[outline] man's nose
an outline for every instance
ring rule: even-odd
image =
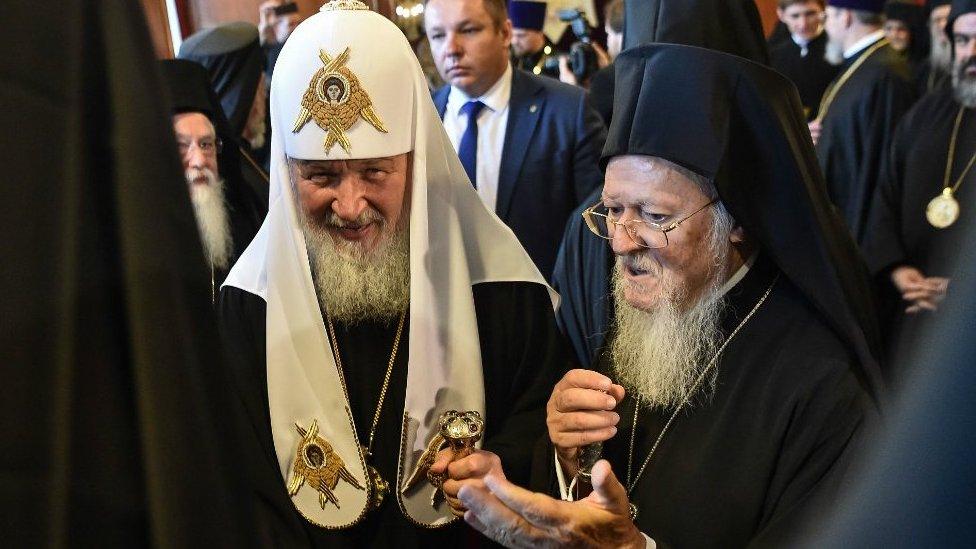
[[[612,236],[611,242],[611,246],[614,253],[619,256],[626,256],[643,250],[643,248],[637,244],[628,232],[627,228],[623,225],[617,225]]]
[[[332,211],[343,220],[350,221],[357,219],[368,207],[368,203],[365,197],[362,186],[347,182],[343,182],[338,186],[336,198],[332,202]]]
[[[206,157],[201,150],[199,146],[195,146],[188,151],[186,156],[187,164],[190,168],[195,168],[200,169],[206,166]]]
[[[451,32],[446,34],[444,41],[443,52],[446,57],[459,57],[463,52],[457,33]]]

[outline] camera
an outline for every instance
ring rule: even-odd
[[[572,9],[560,9],[558,15],[560,20],[569,24],[577,40],[572,44],[568,57],[569,65],[578,82],[585,83],[598,69],[598,61],[596,52],[592,44],[589,25],[584,12],[578,8]],[[558,68],[558,60],[555,61]]]

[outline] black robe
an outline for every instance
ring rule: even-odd
[[[971,170],[954,195],[960,204],[960,219],[947,229],[937,229],[928,223],[925,212],[928,203],[942,192],[951,135],[960,106],[954,99],[950,88],[925,97],[905,116],[894,135],[871,210],[864,248],[865,257],[886,301],[885,313],[890,351],[896,355],[907,346],[911,346],[917,331],[934,314],[925,312],[909,316],[902,314],[906,305],[901,299],[890,279],[890,273],[896,267],[906,265],[917,267],[925,276],[948,277],[958,252],[956,245],[970,230],[976,230],[973,212],[976,207],[976,174]],[[961,123],[950,179],[954,184],[976,150],[976,116],[969,110]],[[895,372],[896,380],[902,376],[902,372]]]
[[[6,295],[0,302],[0,417],[0,527],[5,547],[243,547],[260,545],[245,511],[233,450],[238,446],[213,313],[203,252],[184,179],[143,9],[135,2],[65,0],[54,4],[14,0],[2,6],[9,28],[0,37],[0,50],[18,53],[0,57],[1,151],[10,176],[1,205],[0,283]]]
[[[829,196],[842,215],[855,240],[860,244],[863,240],[864,226],[884,156],[890,145],[895,126],[914,101],[916,96],[909,77],[909,70],[904,58],[889,46],[884,46],[863,63],[839,90],[822,121],[822,130],[816,149],[826,182]],[[841,73],[859,59],[872,46],[868,46],[844,62]]]
[[[913,71],[913,79],[915,83],[917,96],[922,97],[931,92],[936,92],[951,89],[952,79],[950,74],[943,70],[934,68],[930,60],[926,59],[916,65]]]
[[[824,56],[827,42],[827,36],[825,32],[809,42],[806,55],[801,55],[802,51],[799,45],[790,38],[778,44],[770,49],[771,67],[789,78],[797,87],[806,117],[810,119],[816,116],[821,99],[825,90],[837,75],[839,68],[827,62]]]
[[[258,505],[259,520],[278,546],[379,547],[455,547],[489,542],[459,521],[445,528],[425,529],[413,526],[400,512],[392,492],[379,511],[373,511],[358,526],[333,532],[315,526],[303,519],[290,501],[279,468],[271,434],[266,377],[265,332],[266,304],[262,299],[232,286],[222,289],[219,306],[224,342],[234,365],[235,389],[239,394],[249,417],[245,450],[236,454],[251,483],[247,488]],[[485,379],[486,429],[484,448],[500,455],[507,478],[520,484],[528,484],[534,444],[545,432],[545,406],[553,386],[566,368],[565,346],[555,325],[548,295],[543,287],[532,283],[490,283],[473,286]],[[359,439],[366,442],[393,342],[397,323],[377,323],[335,327],[352,411]],[[372,463],[391,485],[395,484],[404,405],[408,355],[407,322],[375,437]]]
[[[700,399],[677,415],[629,499],[638,507],[637,526],[661,547],[742,547],[752,542],[780,546],[797,533],[818,508],[813,505],[832,495],[847,474],[847,462],[861,433],[876,417],[875,406],[855,374],[857,358],[785,276],[780,275],[770,296],[727,346],[718,364],[717,389],[710,401]],[[722,321],[723,332],[728,336],[758,302],[780,271],[761,254],[747,276],[727,294],[729,307]],[[627,484],[627,463],[636,401],[629,393],[618,408],[621,417],[618,434],[604,444],[603,451],[621,482]],[[638,416],[632,469],[635,476],[673,410],[650,410],[644,406]],[[541,463],[551,488],[555,476],[552,450]],[[598,368],[612,377],[605,351]]]

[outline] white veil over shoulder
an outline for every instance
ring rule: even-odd
[[[270,208],[263,226],[224,282],[267,301],[267,375],[272,432],[284,488],[293,473],[297,449],[302,439],[295,425],[306,427],[316,420],[319,431],[361,486],[367,486],[367,472],[342,379],[328,338],[313,281],[288,174],[287,158],[326,160],[385,157],[413,151],[412,188],[410,218],[410,317],[407,385],[399,469],[393,492],[403,513],[414,522],[429,526],[442,526],[454,519],[444,502],[432,508],[430,485],[402,489],[433,433],[439,413],[451,409],[484,411],[485,404],[479,336],[471,285],[484,282],[525,281],[547,284],[510,229],[485,207],[470,184],[434,108],[421,68],[405,37],[393,23],[354,0],[334,0],[297,27],[284,46],[276,64],[271,91],[272,146]],[[360,116],[345,132],[349,151],[340,142],[325,151],[326,132],[312,119],[296,133],[292,132],[302,110],[302,98],[319,69],[348,49],[344,63],[372,101],[372,110],[387,132]],[[333,491],[341,505],[320,505],[317,492],[305,486],[291,499],[305,519],[324,528],[343,528],[357,523],[367,511],[367,492],[341,480]],[[549,288],[554,308],[559,297]]]

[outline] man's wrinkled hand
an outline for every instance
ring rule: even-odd
[[[915,267],[907,266],[900,266],[893,270],[891,276],[892,281],[900,293],[903,300],[909,303],[905,310],[906,314],[915,314],[924,310],[933,311],[937,310],[939,304],[944,300],[948,287],[949,279],[940,277],[927,277]]]
[[[458,492],[464,485],[471,485],[480,488],[484,488],[484,479],[489,473],[501,478],[505,478],[500,459],[497,455],[485,450],[476,450],[468,456],[456,459],[453,450],[449,448],[445,448],[438,453],[434,463],[429,470],[434,474],[442,474],[446,472],[446,479],[441,488],[448,504],[455,515],[461,517],[467,509],[458,498]]]
[[[591,443],[607,441],[616,434],[620,415],[613,410],[624,397],[625,391],[623,387],[612,383],[611,379],[591,370],[575,369],[568,372],[556,385],[547,404],[547,425],[550,439],[554,446],[567,474],[574,476],[576,472],[573,468],[579,448]]]
[[[539,493],[534,493],[514,485],[503,478],[490,475],[485,479],[483,488],[472,485],[464,486],[459,495],[461,502],[469,509],[464,515],[465,521],[484,535],[510,548],[539,549],[545,547],[604,548],[644,548],[647,541],[630,519],[628,497],[624,488],[614,475],[608,462],[601,460],[593,467],[592,478],[594,491],[584,499],[576,502],[564,502]]]

